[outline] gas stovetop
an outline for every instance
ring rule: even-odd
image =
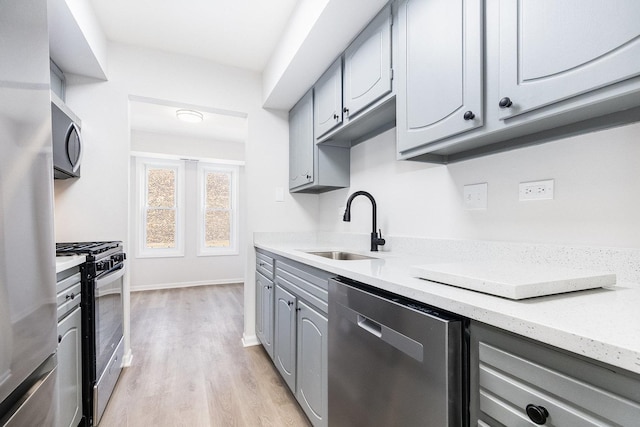
[[[122,246],[122,241],[106,241],[102,242],[85,242],[63,243],[56,243],[56,253],[58,256],[71,255],[96,255]]]

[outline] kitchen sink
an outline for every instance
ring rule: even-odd
[[[377,259],[374,257],[353,253],[340,251],[319,251],[315,252],[306,252],[309,254],[319,256],[330,259],[337,260],[358,260]]]

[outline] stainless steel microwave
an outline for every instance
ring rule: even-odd
[[[80,177],[80,168],[83,152],[81,134],[80,121],[64,104],[55,102],[55,100],[51,102],[52,116],[53,161],[54,165],[54,179],[63,179]]]

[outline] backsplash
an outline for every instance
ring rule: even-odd
[[[542,264],[572,268],[616,273],[618,285],[640,287],[640,249],[626,248],[596,247],[573,245],[568,246],[547,244],[454,239],[434,239],[386,235],[386,245],[380,249],[385,252],[414,255],[434,258],[434,262],[441,262],[445,260],[453,262],[464,261],[503,260],[507,262]],[[291,245],[301,249],[316,248],[349,249],[368,250],[370,235],[361,233],[315,232],[300,233],[256,232],[254,236],[254,243]]]

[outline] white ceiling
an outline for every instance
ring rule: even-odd
[[[247,137],[247,117],[211,111],[205,108],[146,100],[131,100],[130,105],[130,126],[132,130],[181,136],[217,141],[222,141],[244,143]],[[176,111],[182,108],[193,109],[203,113],[203,121],[199,123],[189,123],[178,120],[176,116]]]
[[[113,0],[90,0],[96,15],[108,39],[116,42],[205,58],[223,64],[262,72],[278,41],[298,0]]]
[[[221,64],[272,74],[269,59],[274,55],[281,59],[282,54],[276,47],[292,50],[283,70],[276,69],[277,84],[270,88],[265,107],[287,110],[302,96],[325,69],[388,0],[153,0],[89,0],[100,27],[109,41],[199,57]],[[195,107],[205,114],[205,121],[198,124],[186,124],[175,120],[176,105],[159,105],[156,101],[144,106],[146,99],[131,105],[131,128],[135,130],[176,134],[230,141],[246,141],[246,126],[241,132],[233,122],[225,123],[209,118],[226,112],[207,112]],[[300,23],[301,14],[305,15],[304,24]]]
[[[97,18],[107,38],[115,42],[204,58],[222,64],[262,72],[278,41],[296,4],[297,0],[133,0],[90,0]],[[244,142],[247,136],[246,119],[221,112],[208,111],[202,107],[184,106],[144,100],[130,102],[130,125],[133,130],[232,142]],[[178,120],[175,115],[176,109],[190,107],[203,113],[205,119],[200,123],[186,123]]]

